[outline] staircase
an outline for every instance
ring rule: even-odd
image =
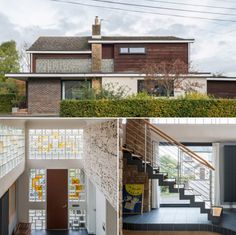
[[[208,201],[200,200],[201,195],[199,194],[194,194],[194,189],[186,187],[183,183],[183,185],[178,185],[176,179],[174,178],[170,178],[168,177],[168,173],[162,172],[160,172],[159,168],[153,168],[150,164],[150,162],[146,162],[146,172],[148,175],[149,179],[158,179],[159,181],[159,186],[166,186],[169,188],[169,192],[172,193],[179,193],[179,196],[180,200],[189,200],[190,202],[190,207],[199,207],[201,213],[206,213],[210,216],[210,204]],[[132,151],[124,149],[123,152],[123,156],[126,160],[128,165],[136,165],[139,172],[145,172],[145,163],[142,159],[142,157],[135,154]]]
[[[143,124],[145,124],[145,129],[144,134],[151,133],[151,139],[146,136],[139,137],[140,133],[135,135],[133,131],[131,134],[137,139],[133,142],[138,144],[139,147],[142,141],[146,142],[143,146],[148,150],[148,145],[157,137],[159,144],[161,139],[161,141],[165,141],[165,144],[172,147],[175,146],[179,152],[186,154],[181,159],[177,159],[176,173],[171,175],[170,169],[166,168],[160,160],[161,156],[153,156],[156,154],[149,154],[145,151],[144,155],[137,150],[137,146],[127,145],[123,145],[123,157],[126,161],[128,165],[135,165],[140,173],[143,172],[147,174],[149,179],[159,179],[159,186],[164,186],[168,187],[170,193],[179,193],[179,200],[189,200],[190,204],[190,207],[196,207],[200,208],[200,212],[208,214],[208,219],[211,220],[212,197],[211,198],[212,190],[212,172],[214,169],[210,163],[198,155],[157,128],[143,119]],[[132,127],[132,130],[136,126],[138,132],[140,132],[141,128],[136,122]],[[204,180],[201,180],[202,174],[201,176],[200,168],[204,173]],[[187,170],[188,175],[183,173],[183,168]],[[183,161],[187,155],[188,160]],[[127,138],[132,138],[132,136],[127,136]]]

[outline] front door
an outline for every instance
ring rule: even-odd
[[[47,172],[47,229],[64,230],[68,229],[68,170],[64,169],[48,169]]]

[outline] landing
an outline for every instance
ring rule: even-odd
[[[196,224],[201,223],[208,224],[209,222],[207,218],[207,214],[200,214],[200,209],[198,208],[166,208],[162,207],[164,208],[155,209],[148,213],[144,213],[143,215],[135,215],[125,216],[124,218],[124,222],[127,223],[139,223],[143,224],[148,223],[172,223],[187,224],[185,223]]]

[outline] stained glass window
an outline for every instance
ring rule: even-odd
[[[31,229],[34,230],[38,230],[45,229],[46,227],[46,214],[45,210],[29,210],[29,221],[31,224]]]
[[[84,172],[80,169],[69,169],[69,201],[73,201],[77,202],[81,201],[85,201],[85,187]]]
[[[29,190],[29,201],[32,202],[44,202],[46,198],[46,170],[44,169],[31,169],[30,171]]]
[[[29,158],[32,159],[81,159],[83,151],[83,129],[30,129],[29,132]]]
[[[25,154],[25,141],[24,130],[22,129],[17,128],[4,125],[0,125],[0,178],[4,176],[17,166],[24,160]]]

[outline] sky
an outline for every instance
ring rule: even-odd
[[[40,36],[78,36],[91,35],[91,26],[94,21],[94,16],[98,16],[102,19],[102,35],[133,35],[174,36],[186,38],[194,38],[195,42],[191,46],[190,58],[194,71],[203,72],[222,73],[229,76],[236,76],[236,5],[236,1],[230,0],[211,0],[168,0],[164,3],[156,0],[109,0],[115,2],[119,2],[135,4],[142,4],[151,7],[176,8],[186,10],[211,12],[218,14],[207,13],[201,13],[142,7],[116,5],[92,0],[64,0],[93,5],[117,7],[126,9],[156,12],[154,14],[131,12],[84,6],[59,2],[48,0],[0,0],[0,43],[10,40],[16,40],[19,49],[26,43],[30,45]],[[235,22],[217,21],[167,16],[171,14],[194,17],[216,18],[226,20],[230,20]],[[226,9],[207,7],[189,6],[183,5],[187,3],[217,7],[231,8]],[[181,5],[175,5],[166,2],[179,3],[184,3]],[[156,13],[166,14],[168,15],[159,15]],[[220,13],[226,15],[218,15]]]

